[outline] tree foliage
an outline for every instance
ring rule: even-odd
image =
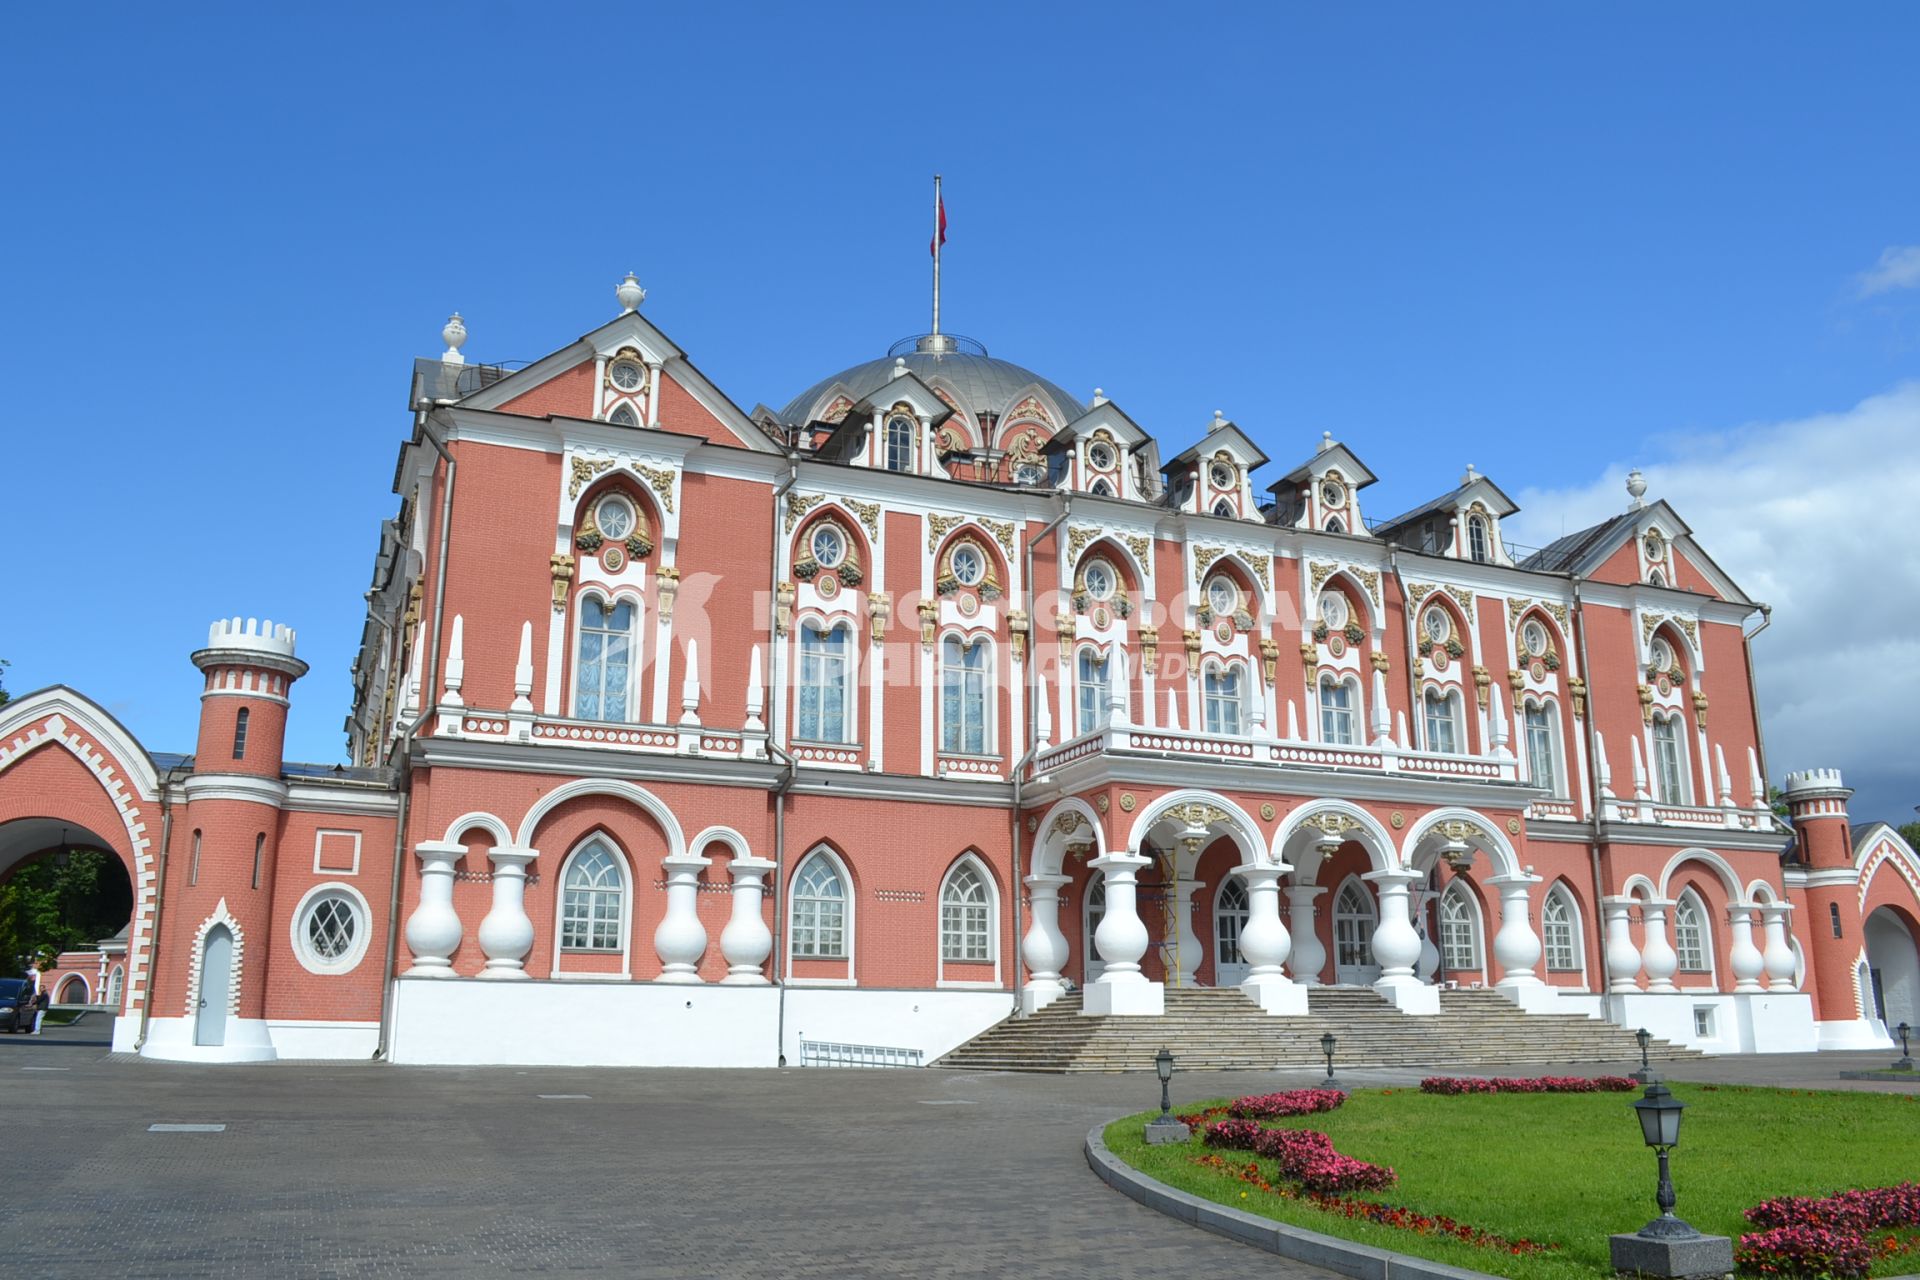
[[[62,951],[90,949],[98,941],[115,933],[130,920],[132,901],[128,878],[115,855],[91,849],[77,849],[44,857],[17,869],[0,888],[0,963],[9,974],[31,966],[44,966]]]

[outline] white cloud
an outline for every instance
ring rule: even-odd
[[[1858,296],[1862,298],[1899,289],[1920,287],[1920,245],[1890,247],[1884,250],[1875,266],[1858,277]]]
[[[1691,527],[1696,541],[1750,596],[1773,605],[1773,623],[1753,645],[1773,781],[1796,768],[1838,766],[1858,792],[1853,817],[1909,821],[1920,794],[1920,561],[1920,382],[1913,381],[1838,413],[1654,441],[1654,458],[1639,460],[1652,499],[1665,498]],[[1624,460],[1589,484],[1562,489],[1526,489],[1516,496],[1524,513],[1511,521],[1517,541],[1539,544],[1625,509]]]

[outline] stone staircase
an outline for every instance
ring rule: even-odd
[[[1368,988],[1310,988],[1307,1016],[1270,1016],[1235,989],[1167,989],[1162,1017],[1084,1017],[1081,992],[1069,993],[1032,1017],[1007,1019],[938,1060],[933,1066],[962,1069],[1049,1072],[1108,1072],[1151,1069],[1153,1056],[1163,1045],[1175,1055],[1180,1071],[1325,1067],[1320,1037],[1330,1031],[1338,1038],[1335,1070],[1381,1067],[1430,1067],[1440,1072],[1470,1066],[1570,1064],[1628,1072],[1639,1065],[1639,1050],[1632,1031],[1578,1014],[1526,1014],[1493,990],[1442,992],[1439,1016],[1406,1016]],[[1698,1052],[1655,1039],[1648,1056],[1661,1061],[1699,1057]]]

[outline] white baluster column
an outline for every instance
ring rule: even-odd
[[[1240,990],[1271,1014],[1303,1014],[1307,1012],[1307,990],[1286,977],[1282,967],[1291,949],[1291,939],[1279,913],[1279,878],[1292,869],[1283,863],[1256,862],[1239,865],[1233,870],[1246,883],[1250,915],[1238,938],[1242,956],[1249,966],[1249,975],[1240,985]]]
[[[1290,970],[1297,985],[1304,987],[1321,986],[1321,974],[1328,954],[1319,939],[1315,921],[1314,898],[1327,891],[1324,886],[1293,884],[1286,889],[1291,920],[1292,952]]]
[[[488,851],[493,868],[491,908],[477,930],[477,938],[487,959],[479,978],[517,980],[527,978],[523,963],[534,942],[534,928],[525,910],[524,893],[527,865],[537,858],[537,849],[503,845]]]
[[[1410,894],[1416,930],[1421,942],[1421,949],[1415,975],[1423,984],[1432,982],[1439,968],[1441,955],[1427,926],[1428,908],[1440,895],[1428,890],[1417,890]]]
[[[1528,1011],[1550,1008],[1557,997],[1552,989],[1542,982],[1535,970],[1542,953],[1541,940],[1531,924],[1531,889],[1542,877],[1524,872],[1492,877],[1486,883],[1497,888],[1501,897],[1501,924],[1494,941],[1493,952],[1502,970],[1502,976],[1495,985],[1495,989]]]
[[[1149,946],[1149,934],[1136,909],[1138,871],[1151,863],[1151,858],[1128,852],[1115,852],[1092,860],[1089,865],[1102,872],[1105,891],[1105,912],[1093,939],[1105,966],[1101,976],[1087,987],[1083,1012],[1088,1015],[1158,1016],[1164,1012],[1164,985],[1147,981],[1138,963]]]
[[[1790,992],[1794,990],[1795,963],[1793,952],[1788,940],[1788,921],[1792,908],[1789,903],[1771,902],[1761,906],[1765,943],[1763,958],[1765,970],[1768,980],[1766,989],[1777,992]]]
[[[1408,902],[1410,885],[1421,877],[1417,872],[1397,868],[1368,873],[1362,878],[1374,884],[1378,893],[1378,921],[1372,939],[1373,958],[1382,968],[1373,989],[1408,1014],[1435,1014],[1439,1012],[1437,989],[1421,984],[1414,974],[1420,951],[1420,940],[1411,923]]]
[[[662,861],[668,879],[666,912],[654,935],[654,948],[662,964],[662,972],[654,981],[661,983],[694,984],[702,982],[698,974],[698,963],[707,948],[707,933],[699,918],[697,904],[699,876],[712,860],[700,855],[668,855]]]
[[[1757,909],[1756,903],[1731,903],[1728,909],[1731,937],[1729,964],[1735,980],[1734,991],[1741,993],[1760,993],[1766,990],[1761,980],[1765,970],[1765,958],[1753,939],[1753,922]]]
[[[451,958],[463,937],[463,926],[451,902],[456,864],[466,851],[460,843],[425,840],[416,845],[415,853],[420,862],[420,899],[405,925],[405,937],[414,962],[401,976],[428,978],[454,978]]]
[[[1021,953],[1030,975],[1021,992],[1022,1013],[1032,1014],[1058,999],[1065,989],[1061,971],[1069,956],[1069,945],[1058,921],[1060,892],[1072,877],[1057,874],[1037,873],[1024,879],[1029,895],[1031,922],[1022,939]]]
[[[1667,937],[1667,914],[1674,904],[1671,900],[1649,899],[1643,905],[1644,936],[1641,950],[1644,970],[1648,980],[1647,991],[1671,994],[1677,990],[1672,980],[1678,966],[1677,956]]]
[[[722,930],[720,940],[722,954],[728,965],[728,974],[720,981],[724,985],[767,985],[769,981],[762,969],[774,945],[772,935],[762,913],[765,877],[775,869],[775,863],[770,860],[746,856],[734,856],[728,864],[732,900],[729,920]]]
[[[1641,952],[1632,941],[1632,912],[1637,900],[1629,897],[1607,897],[1603,901],[1606,923],[1606,943],[1605,956],[1609,992],[1617,994],[1638,993],[1638,976],[1642,965]]]

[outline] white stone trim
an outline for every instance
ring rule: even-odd
[[[212,928],[221,925],[227,927],[233,940],[228,993],[228,1016],[237,1018],[239,1014],[244,952],[244,931],[240,923],[231,913],[224,895],[219,900],[213,912],[196,929],[190,949],[187,992],[183,1014],[189,1019],[196,1018],[201,990],[205,940]]]
[[[366,898],[353,886],[340,881],[327,881],[312,886],[297,903],[289,920],[289,934],[294,956],[308,972],[323,976],[337,976],[351,973],[363,960],[369,947],[373,930],[372,912]],[[357,919],[350,951],[341,959],[328,961],[312,952],[305,926],[308,914],[319,898],[328,895],[342,896],[349,899],[354,906]],[[236,953],[238,949],[238,931],[235,925]]]

